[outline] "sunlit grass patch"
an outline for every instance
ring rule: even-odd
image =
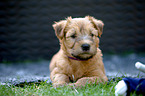
[[[52,87],[52,85],[46,82],[33,83],[29,84],[25,83],[23,87],[11,85],[12,86],[4,85],[0,85],[0,96],[115,96],[115,89],[114,89],[116,85],[119,81],[119,80],[123,79],[120,77],[115,77],[117,78],[110,79],[108,83],[102,84],[101,83],[97,85],[96,84],[90,85],[91,84],[86,84],[84,87],[80,88],[71,88],[68,86],[60,87],[56,88]],[[136,96],[134,93],[133,96]]]

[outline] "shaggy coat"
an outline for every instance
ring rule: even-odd
[[[64,20],[57,22],[53,25],[56,35],[60,42],[60,49],[58,53],[54,55],[51,61],[50,66],[50,73],[51,71],[50,77],[53,83],[54,88],[55,87],[59,86],[68,85],[83,86],[87,83],[92,83],[92,84],[96,83],[97,84],[102,82],[106,82],[108,80],[106,75],[105,74],[104,66],[103,63],[101,50],[99,48],[99,37],[101,36],[103,29],[104,24],[103,23],[101,20],[98,20],[90,16],[86,16],[85,18],[73,18],[69,17],[65,20]]]

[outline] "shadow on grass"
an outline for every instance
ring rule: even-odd
[[[47,79],[46,81],[40,80],[39,79],[36,83],[36,81],[28,82],[22,82],[14,85],[12,86],[20,87],[25,88],[23,87],[29,86],[38,85],[38,87],[41,83],[42,84],[46,83],[52,85],[52,83],[51,82],[47,83]]]

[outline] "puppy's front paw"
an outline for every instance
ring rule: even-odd
[[[53,87],[58,88],[59,87],[63,87],[67,85],[66,83],[55,83],[54,82]]]
[[[80,88],[84,86],[86,85],[75,83],[71,83],[68,85],[72,88]]]

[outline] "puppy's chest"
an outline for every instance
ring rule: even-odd
[[[76,64],[78,63],[74,64],[71,64],[69,68],[68,73],[69,76],[72,81],[78,81],[76,80],[80,78],[83,77],[83,75],[87,72],[87,68],[84,66],[80,64]]]

